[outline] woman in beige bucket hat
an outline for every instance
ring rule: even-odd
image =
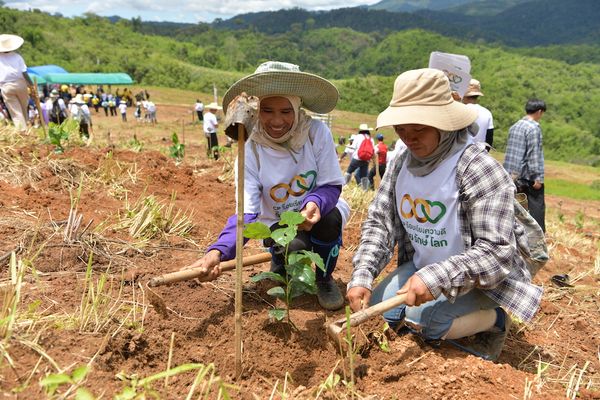
[[[29,99],[28,88],[32,90],[38,90],[34,86],[27,72],[27,67],[22,57],[16,51],[25,42],[22,38],[16,35],[8,34],[0,34],[0,87],[4,101],[15,125],[22,132],[26,131],[27,127],[28,103]]]
[[[300,71],[297,65],[275,61],[270,61],[260,65],[254,73],[234,83],[224,95],[223,110],[227,113],[230,107],[233,113],[241,100],[246,104],[258,103],[248,142],[246,143],[244,219],[246,223],[260,221],[275,229],[283,211],[300,211],[305,218],[296,237],[289,246],[289,251],[302,250],[312,250],[321,256],[325,265],[325,271],[316,269],[317,300],[323,308],[333,310],[341,308],[345,301],[332,275],[336,265],[341,241],[342,228],[349,215],[349,206],[340,196],[343,180],[330,130],[325,124],[307,115],[301,107],[317,113],[329,113],[335,106],[338,99],[338,91],[334,85],[322,77]],[[235,231],[236,217],[234,214],[228,221],[217,242],[209,247],[205,256],[191,266],[204,268],[216,277],[221,273],[217,266],[220,261],[232,259],[235,255]],[[284,257],[285,249],[271,241],[264,241],[273,255],[271,271],[284,275]]]
[[[448,80],[442,71],[431,69],[406,71],[397,77],[390,106],[377,117],[377,128],[392,126],[409,149],[395,158],[385,175],[362,228],[361,242],[353,259],[354,268],[347,295],[351,306],[355,311],[369,304],[375,304],[399,294],[406,294],[405,304],[384,313],[384,318],[392,327],[417,333],[430,341],[448,340],[465,350],[491,360],[497,359],[511,324],[505,309],[525,321],[530,321],[538,308],[542,290],[531,283],[531,275],[518,247],[525,239],[523,229],[515,229],[514,185],[502,166],[487,154],[483,146],[473,144],[469,127],[477,117],[476,111],[453,99]],[[398,267],[373,288],[373,281],[391,259],[397,244],[398,248]],[[476,340],[468,346],[454,340],[476,334]]]

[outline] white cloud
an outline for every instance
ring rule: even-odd
[[[278,2],[259,0],[208,0],[193,2],[181,0],[171,0],[167,2],[156,0],[116,0],[94,1],[39,0],[13,1],[5,1],[5,6],[25,10],[35,8],[51,13],[60,13],[66,16],[78,16],[87,11],[106,16],[117,15],[127,18],[139,16],[144,20],[158,20],[178,22],[209,22],[216,18],[228,19],[238,14],[265,11],[272,11],[297,7],[310,10],[323,10],[377,3],[378,0],[310,0],[306,1],[292,0],[282,0]]]

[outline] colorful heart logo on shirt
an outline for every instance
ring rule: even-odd
[[[297,179],[296,183],[300,188],[305,190],[306,191],[310,191],[314,186],[316,182],[316,178],[317,176],[316,171],[311,170],[307,172],[298,176],[302,177],[305,180]],[[309,180],[310,183],[307,187],[302,184]],[[312,177],[312,179],[309,178]]]

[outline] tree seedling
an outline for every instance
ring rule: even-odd
[[[177,162],[179,162],[183,159],[185,152],[185,144],[181,143],[180,142],[177,133],[174,132],[172,135],[172,145],[170,148],[170,153],[171,157],[175,158]]]
[[[64,150],[62,142],[68,140],[73,129],[78,129],[78,123],[71,119],[67,119],[60,124],[50,123],[48,130],[48,141],[52,144],[56,146],[54,152],[58,154],[63,154]],[[77,128],[74,126],[77,125]]]
[[[50,397],[54,396],[59,387],[65,385],[76,386],[81,384],[89,371],[89,367],[87,365],[83,365],[74,369],[70,375],[66,373],[50,374],[45,377],[40,381],[40,385],[45,389],[47,395]],[[77,400],[90,400],[96,398],[87,389],[80,387],[77,390],[74,398]]]
[[[321,270],[326,271],[322,258],[317,254],[311,251],[304,250],[289,252],[289,245],[296,236],[299,225],[305,220],[299,212],[287,211],[282,213],[279,223],[280,228],[271,231],[267,225],[257,222],[245,225],[244,236],[253,239],[265,239],[270,238],[279,245],[285,248],[284,263],[285,272],[284,276],[274,272],[261,272],[250,279],[254,282],[269,279],[282,284],[271,289],[266,293],[285,302],[285,308],[275,307],[268,312],[271,317],[279,321],[286,319],[287,323],[296,328],[290,318],[289,311],[293,299],[305,293],[315,294],[317,290],[315,282],[315,273],[312,266],[313,262]]]

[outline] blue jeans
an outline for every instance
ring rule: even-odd
[[[355,177],[357,184],[359,185],[362,178],[368,178],[368,172],[369,162],[365,161],[359,160],[352,158],[346,172],[348,174],[352,174],[356,170],[358,170],[358,174]]]
[[[444,295],[440,295],[438,298],[418,306],[400,306],[384,313],[383,318],[392,327],[396,326],[404,319],[413,332],[418,333],[427,339],[436,340],[442,338],[448,331],[454,319],[483,309],[493,309],[500,306],[478,289],[474,289],[464,295],[456,298],[454,303],[450,303]],[[396,295],[396,293],[417,270],[414,264],[412,261],[403,264],[384,278],[374,289],[369,304],[373,305]]]

